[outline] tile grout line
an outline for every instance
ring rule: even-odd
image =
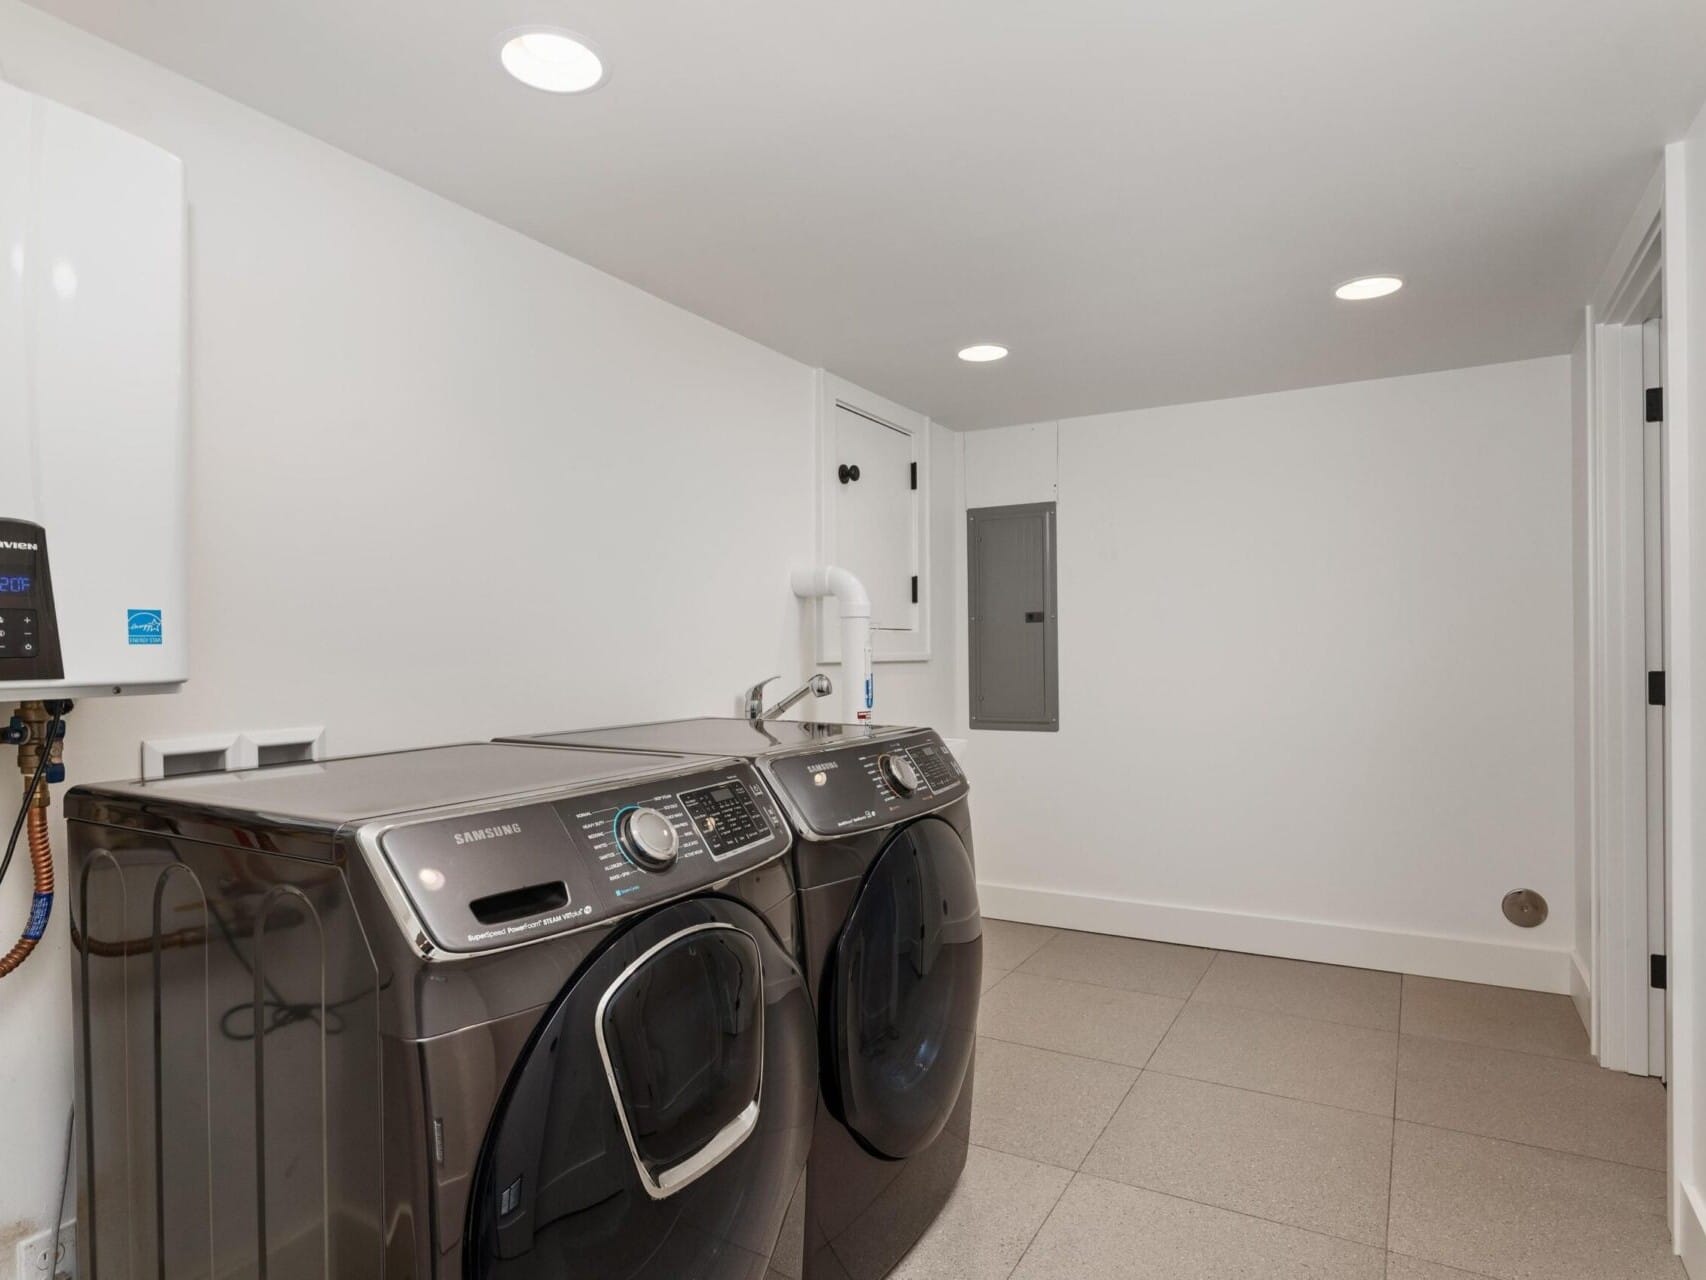
[[[1369,1246],[1367,1242],[1250,1213],[1234,1208],[1115,1178],[1106,1179],[1115,1185],[1128,1186],[1141,1191],[1254,1221],[1258,1221],[1362,1247],[1379,1247],[1381,1251],[1382,1277],[1389,1276],[1392,1256],[1411,1257],[1408,1253],[1394,1254],[1392,1247],[1392,1228],[1394,1212],[1396,1125],[1401,1122],[1439,1131],[1592,1162],[1598,1164],[1650,1173],[1655,1172],[1650,1166],[1506,1137],[1422,1121],[1405,1120],[1397,1115],[1397,1104],[1401,1090],[1402,1041],[1407,1036],[1420,1041],[1461,1045],[1493,1054],[1506,1053],[1600,1070],[1593,1060],[1551,1052],[1519,1048],[1450,1036],[1407,1030],[1404,1026],[1405,998],[1409,975],[1396,974],[1400,981],[1398,1000],[1398,1024],[1387,1032],[1392,1036],[1396,1054],[1391,1110],[1388,1115],[1389,1133],[1388,1205],[1383,1242],[1380,1246]],[[1154,1069],[1149,1065],[1180,1019],[1186,1006],[1194,1003],[1208,975],[1227,952],[1217,948],[1180,1003],[1140,1068],[1132,1064],[1016,1041],[1007,1041],[999,1036],[988,1036],[993,1040],[1089,1062],[1136,1070],[1133,1081],[1100,1129],[1076,1169],[1058,1166],[1069,1173],[1069,1178],[1047,1212],[1038,1228],[1032,1232],[1018,1258],[1005,1274],[1010,1279],[1033,1250],[1037,1239],[1058,1208],[1066,1193],[1079,1177],[1102,1179],[1100,1175],[1084,1172],[1085,1164],[1110,1127],[1113,1120],[1129,1099],[1144,1074]],[[1033,972],[1024,967],[1059,938],[1064,931],[1055,930],[1053,934],[1004,975],[1002,981],[1016,971],[1047,981],[1063,982],[1073,985],[1179,1000],[1178,996],[1097,982]],[[1379,1114],[1306,1098],[1300,1098],[1197,1077],[1161,1071],[1154,1073],[1215,1087],[1230,1088],[1242,1092],[1364,1115]],[[1387,1029],[1288,1012],[1279,1016],[1302,1022],[1378,1031]],[[1258,1013],[1276,1011],[1234,1002],[1221,1003],[1212,1001],[1204,1001],[1204,1008],[1220,1007]],[[1478,1277],[1480,1273],[1460,1271],[1469,1280]]]
[[[1137,1076],[1101,1128],[1074,1172],[1068,1186],[1079,1177],[1091,1177],[1118,1185],[1132,1187],[1138,1190],[1222,1212],[1255,1221],[1263,1222],[1283,1228],[1301,1231],[1318,1236],[1365,1248],[1375,1248],[1380,1250],[1383,1280],[1386,1268],[1386,1251],[1384,1245],[1384,1236],[1381,1245],[1370,1245],[1365,1241],[1361,1241],[1319,1230],[1260,1216],[1226,1206],[1196,1199],[1148,1186],[1125,1182],[1117,1178],[1106,1178],[1096,1174],[1085,1173],[1083,1166],[1095,1149],[1119,1112],[1123,1107],[1142,1078],[1152,1070],[1146,1064],[1151,1060],[1175,1025],[1197,989],[1222,952],[1216,951],[1214,957],[1193,986],[1191,994],[1187,996],[1180,1006],[1146,1061],[1145,1066],[1139,1069]],[[1288,1101],[1295,1101],[1310,1105],[1330,1106],[1330,1104],[1312,1103],[1308,1100],[1286,1098],[1282,1095],[1262,1095],[1275,1097]],[[1237,1086],[1221,1085],[1212,1081],[1193,1081],[1219,1087],[1237,1089]],[[1367,1112],[1355,1112],[1348,1108],[1331,1107],[1331,1109],[1343,1111],[1353,1114],[1367,1115],[1372,1114]],[[1173,1076],[1166,1072],[1157,1071],[1153,1073],[1170,1078],[1189,1079],[1194,1078]],[[1249,1090],[1239,1090],[1243,1092],[1256,1093],[1261,1091]],[[1026,1253],[1030,1251],[1030,1244],[1027,1244]],[[1017,1262],[1013,1270],[1016,1271],[1019,1264]],[[1020,1264],[1025,1256],[1021,1255]],[[1390,1212],[1390,1195],[1389,1197],[1389,1214]],[[1397,1086],[1395,1080],[1394,1093]],[[1009,1277],[1014,1273],[1010,1270]],[[1089,1059],[1096,1062],[1101,1060]]]
[[[1101,1058],[1010,1040],[980,1032],[979,1037],[996,1042],[1102,1065],[1119,1067],[1137,1072],[1139,1077],[1145,1074],[1154,1074],[1170,1079],[1176,1079],[1307,1106],[1315,1106],[1348,1114],[1392,1121],[1395,1144],[1395,1127],[1398,1122],[1443,1132],[1521,1147],[1526,1149],[1585,1160],[1617,1167],[1651,1173],[1664,1171],[1652,1166],[1576,1151],[1438,1123],[1397,1116],[1395,1110],[1397,1083],[1396,1078],[1394,1085],[1394,1112],[1390,1114],[1260,1089],[1160,1069],[1147,1065],[1140,1067],[1130,1063]],[[1082,1161],[1077,1170],[1025,1155],[1035,1162],[1070,1171],[1081,1171]],[[1130,1092],[1130,1088],[1122,1097],[1121,1106]],[[1160,1041],[1149,1057],[1159,1050]],[[1389,1163],[1389,1202],[1391,1170]],[[1106,1129],[1105,1123],[1096,1140]],[[1023,1155],[1018,1152],[1005,1152],[1014,1155]],[[991,1150],[1005,1150],[991,1146]]]
[[[1383,1242],[1386,1251],[1383,1260],[1383,1278],[1390,1271],[1390,1252],[1396,1153],[1397,1103],[1402,1069],[1403,1011],[1404,983],[1401,978],[1399,986],[1398,1027],[1395,1045],[1394,1074],[1392,1101],[1392,1118],[1390,1132],[1387,1200],[1388,1204]]]
[[[1211,951],[1211,957],[1209,962],[1203,969],[1193,984],[1190,991],[1185,997],[1186,1004],[1190,1002],[1194,997],[1208,973],[1225,953],[1216,949]]]
[[[1401,1257],[1436,1267],[1456,1275],[1460,1275],[1472,1280],[1496,1280],[1498,1279],[1481,1272],[1474,1272],[1413,1254],[1387,1250],[1388,1257]]]
[[[1075,1175],[1082,1170],[1083,1166],[1105,1134],[1113,1120],[1129,1098],[1144,1074],[1144,1069],[1140,1067],[1127,1089],[1112,1109],[1095,1137],[1089,1145],[1073,1171]]]
[[[1401,1117],[1395,1117],[1395,1122],[1442,1132],[1520,1147],[1529,1150],[1647,1173],[1665,1175],[1666,1169],[1553,1147],[1511,1138]]]
[[[1024,969],[1035,956],[1062,935],[1075,933],[1090,937],[1121,939],[1183,950],[1210,951],[1214,957],[1193,985],[1191,994],[1185,998],[1188,1002],[1216,960],[1225,955],[1245,955],[1260,959],[1267,959],[1331,969],[1347,969],[1357,973],[1380,974],[1398,978],[1400,982],[1400,1010],[1405,980],[1412,978],[1431,981],[1451,982],[1467,986],[1487,986],[1453,979],[1435,979],[1394,970],[1370,969],[1304,960],[1261,952],[1239,952],[1221,948],[1209,948],[1192,944],[1163,942],[1158,940],[1039,925],[1034,927],[1050,929],[1054,935],[1009,970],[1009,974],[1022,972],[1031,977],[1095,987],[1179,999],[1169,993],[1054,976]],[[1423,1032],[1403,1031],[1401,1024],[1396,1029],[1399,1034],[1508,1052],[1597,1067],[1597,1063],[1590,1056],[1586,1058],[1492,1044]],[[1204,1007],[1223,1007],[1270,1013],[1306,1021],[1385,1032],[1393,1029],[1281,1011],[1233,1002],[1209,1002]],[[1532,991],[1526,988],[1512,988],[1494,987],[1495,990],[1511,990],[1537,995],[1552,995],[1557,993]]]
[[[1011,1266],[1004,1274],[1001,1280],[1009,1280],[1017,1271],[1051,1218],[1078,1175],[1075,1171],[1069,1171],[1069,1176],[1035,1230],[1028,1237],[1023,1248]]]
[[[979,1038],[995,1042],[1092,1063],[1111,1066],[1183,1080],[1281,1100],[1322,1107],[1351,1114],[1378,1118],[1389,1118],[1386,1113],[1356,1108],[1328,1102],[1218,1081],[1156,1068],[1148,1064],[1159,1050],[1165,1038],[1165,1031],[1143,1066],[1105,1058],[1099,1058],[1062,1049],[1041,1046],[1022,1041],[1012,1040],[980,1030]],[[1451,1130],[1477,1136],[1486,1136],[1458,1130]]]
[[[1158,991],[1135,987],[1110,985],[1106,983],[1090,982],[1075,978],[1067,978],[1031,971],[1021,966],[1007,972],[1007,976],[1021,976],[1035,980],[1082,987],[1097,991],[1107,991],[1187,1002],[1191,994],[1180,995],[1177,991]],[[1200,982],[1200,978],[1192,983],[1191,992],[1195,990],[1196,982]]]
[[[1144,1071],[1149,1070],[1149,1064],[1164,1042],[1171,1033],[1185,1009],[1189,1004],[1203,978],[1219,957],[1220,953],[1216,952],[1197,980],[1193,985],[1191,990],[1179,1004],[1173,1015],[1150,1051],[1139,1070],[1139,1080]],[[1103,1127],[1103,1132],[1107,1131],[1106,1123]],[[1122,1098],[1121,1105],[1123,1106],[1126,1099]],[[1131,1087],[1135,1088],[1136,1079]],[[1098,1134],[1097,1142],[1102,1135]],[[1111,1123],[1112,1115],[1108,1121]],[[1129,1098],[1130,1089],[1127,1094]],[[1087,1153],[1085,1159],[1089,1158]],[[1082,1166],[1082,1160],[1079,1165]],[[1094,1146],[1093,1142],[1092,1151]]]
[[[1011,1157],[1026,1160],[1043,1168],[1053,1168],[1069,1173],[1069,1180],[1041,1225],[1032,1235],[1024,1252],[1006,1276],[1011,1276],[1020,1265],[1068,1189],[1080,1177],[1110,1184],[1114,1186],[1204,1208],[1233,1217],[1261,1223],[1385,1254],[1387,1250],[1381,1245],[1255,1214],[1153,1187],[1129,1182],[1081,1170],[1075,1171],[998,1148],[988,1147],[983,1144],[971,1143],[970,1145]]]
[[[980,1030],[978,1037],[996,1042],[1102,1065],[1119,1067],[1143,1074],[1148,1073],[1280,1100],[1321,1107],[1356,1115],[1384,1118],[1421,1127],[1518,1146],[1533,1150],[1583,1159],[1646,1172],[1664,1172],[1653,1166],[1490,1133],[1396,1115],[1397,1078],[1395,1073],[1393,1110],[1391,1114],[1237,1084],[1156,1068],[1149,1064],[1182,1011],[1182,1006],[1142,1065],[1014,1040]]]
[[[1029,970],[1024,967],[1037,952],[1007,973],[1003,978],[1018,975],[1038,980],[1175,1000],[1193,1003],[1198,989],[1207,976],[1208,968],[1193,982],[1190,992],[1183,996],[1172,992],[1086,981],[1080,978],[1065,978]],[[1205,1001],[1201,1008],[1217,1008],[1259,1013],[1307,1022],[1386,1034],[1398,1034],[1397,1026],[1372,1026],[1368,1024],[1324,1018],[1233,1002]],[[1445,1039],[1445,1037],[1422,1037],[1436,1039]],[[1454,1040],[1453,1043],[1474,1043]],[[1216,957],[1226,953],[1216,952]],[[1567,1062],[1575,1059],[1559,1059]],[[1518,1050],[1508,1050],[1512,1052],[1525,1052]]]
[[[1026,963],[1055,940],[1062,931],[1051,926],[1031,926],[1049,929],[1049,934],[1031,950],[1022,956],[1008,969],[1008,973],[1017,972]],[[1009,923],[1021,923],[1019,922],[1005,922]]]
[[[1387,1251],[1383,1246],[1324,1231],[1318,1228],[1308,1227],[1263,1216],[1209,1201],[1197,1199],[1177,1193],[1080,1170],[1073,1178],[1082,1177],[1200,1207],[1237,1217],[1350,1245],[1383,1254]]]
[[[1396,1036],[1400,1041],[1406,1037],[1482,1049],[1492,1052],[1509,1053],[1525,1057],[1601,1070],[1606,1070],[1591,1060],[1460,1039],[1451,1037],[1386,1027],[1374,1027],[1364,1023],[1353,1023],[1245,1005],[1205,1001],[1201,1008],[1215,1008],[1263,1014],[1290,1020]],[[1185,997],[1163,992],[1127,987],[1118,987],[1030,972],[1020,968],[1007,971],[997,987],[1009,977],[1016,975],[1105,991],[1113,991],[1179,1001],[1183,1004],[1194,1004],[1196,987]],[[1112,1062],[1116,1060],[1096,1058],[1082,1054],[1070,1054],[1090,1060]],[[981,1032],[993,1040],[1005,1038]],[[1016,1044],[1028,1043],[1023,1041],[1006,1041]],[[1196,985],[1200,985],[1203,978],[1199,978]]]
[[[1180,1002],[1167,1026],[1156,1040],[1154,1046],[1146,1057],[1144,1066],[1137,1067],[1137,1073],[1117,1104],[1111,1110],[1096,1136],[1088,1146],[1067,1184],[1068,1188],[1082,1170],[1083,1166],[1095,1149],[1120,1111],[1129,1099],[1137,1084],[1142,1078],[1147,1066],[1147,1062],[1152,1058],[1182,1013],[1189,999],[1188,994],[1186,999]],[[1206,974],[1208,967],[1212,967],[1213,959],[1211,959],[1209,966],[1205,966],[1204,973]],[[1199,974],[1198,982],[1200,985],[1201,977]],[[1062,1195],[1063,1197],[1066,1189],[1063,1188]],[[1051,1207],[1050,1216],[1052,1216],[1053,1209]],[[1027,1243],[1026,1253],[1030,1247]],[[1196,988],[1193,984],[1192,993]],[[1023,1261],[1022,1254],[1019,1262]],[[1019,1263],[1015,1263],[1016,1270]],[[1058,1206],[1058,1197],[1056,1202]]]
[[[1213,1009],[1228,1009],[1237,1011],[1262,1013],[1332,1026],[1397,1034],[1397,1026],[1374,1026],[1364,1022],[1352,1022],[1341,1019],[1325,1018],[1279,1009],[1225,1000],[1207,1000],[1199,1007]]]
[[[1232,1084],[1150,1067],[1146,1067],[1143,1072],[1174,1079],[1187,1081],[1273,1099],[1329,1109],[1347,1114],[1376,1119],[1392,1119],[1386,1113],[1356,1108],[1328,1102],[1239,1085]]]
[[[1596,1070],[1607,1070],[1591,1057],[1578,1057],[1517,1048],[1442,1035],[1421,1032],[1400,1030],[1400,1036],[1433,1041],[1439,1043],[1453,1044],[1495,1052],[1512,1054],[1527,1058],[1537,1058],[1542,1060],[1592,1068]],[[1631,1076],[1631,1079],[1652,1078]]]

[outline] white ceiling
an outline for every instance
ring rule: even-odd
[[[614,0],[36,0],[38,6],[700,314],[960,428],[979,427],[1566,352],[1577,315],[1667,140],[1680,134],[1706,97],[1706,3],[1695,0]],[[610,65],[610,82],[586,97],[554,97],[518,86],[497,67],[498,33],[530,20],[556,23],[589,37]],[[1378,270],[1408,277],[1398,297],[1356,307],[1333,300],[1335,283]],[[974,341],[1003,342],[1014,354],[998,365],[962,365],[954,351]]]

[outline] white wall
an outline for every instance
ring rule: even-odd
[[[971,734],[983,900],[990,913],[1190,942],[1566,991],[1575,915],[1570,370],[1563,358],[1066,421],[1058,425],[1061,732]],[[963,466],[968,506],[1046,499],[1054,477],[1005,464],[1014,454],[1045,455],[1034,427],[966,435]],[[1552,918],[1535,931],[1517,931],[1499,913],[1503,894],[1521,886],[1542,891]]]
[[[72,720],[66,760],[73,780],[135,775],[141,737],[322,722],[337,753],[671,715],[732,712],[740,688],[775,671],[797,684],[809,660],[804,608],[787,590],[788,565],[813,557],[813,372],[11,0],[0,0],[0,75],[157,142],[186,161],[192,221],[192,680],[182,695],[82,703]],[[13,1238],[36,1230],[52,1213],[71,1086],[69,967],[62,896],[47,945],[0,989],[0,1080],[7,1158],[0,1168],[0,1277],[11,1267]],[[936,723],[952,718],[952,624],[943,625],[935,662],[879,667],[879,718]],[[954,439],[937,428],[933,449],[938,547],[951,548],[957,514]],[[15,866],[0,897],[0,928],[23,927],[29,873]],[[951,618],[952,570],[935,573],[939,618]],[[6,765],[0,811],[12,812],[19,789]]]

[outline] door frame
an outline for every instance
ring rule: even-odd
[[[1699,793],[1694,776],[1694,660],[1706,647],[1692,632],[1692,590],[1695,528],[1702,523],[1692,510],[1691,414],[1702,404],[1701,393],[1690,386],[1690,371],[1698,362],[1694,348],[1706,335],[1692,336],[1691,304],[1706,297],[1701,285],[1706,245],[1690,243],[1691,216],[1699,224],[1701,215],[1688,209],[1691,182],[1697,198],[1706,190],[1706,139],[1697,125],[1694,138],[1668,143],[1656,184],[1660,189],[1665,244],[1663,269],[1665,394],[1667,586],[1667,796],[1671,855],[1668,861],[1670,956],[1668,993],[1669,1215],[1673,1238],[1691,1276],[1706,1277],[1706,1177],[1702,1177],[1699,1127],[1701,968],[1702,895],[1695,830]]]
[[[1663,361],[1666,376],[1664,422],[1665,651],[1666,659],[1665,772],[1668,846],[1666,900],[1668,919],[1667,1012],[1668,1216],[1675,1246],[1691,1275],[1706,1280],[1706,1176],[1702,1176],[1701,1086],[1701,986],[1706,954],[1699,934],[1706,922],[1706,885],[1699,872],[1696,832],[1701,791],[1695,776],[1694,741],[1697,734],[1693,669],[1697,654],[1706,662],[1706,643],[1692,633],[1696,526],[1706,528],[1693,509],[1694,471],[1698,467],[1706,484],[1706,455],[1696,462],[1689,441],[1693,411],[1704,402],[1688,381],[1694,364],[1691,303],[1706,301],[1703,264],[1691,260],[1706,253],[1706,244],[1690,244],[1690,195],[1706,198],[1706,137],[1671,143],[1612,259],[1586,320],[1584,374],[1590,384],[1603,364],[1595,347],[1596,321],[1632,318],[1626,307],[1620,317],[1618,300],[1629,298],[1634,266],[1652,238],[1659,247],[1658,279],[1664,320]],[[1589,975],[1596,1051],[1607,1066],[1597,1031],[1602,1007],[1619,995],[1600,981],[1598,943],[1605,918],[1635,910],[1635,903],[1601,900],[1599,795],[1589,783],[1597,777],[1604,728],[1592,703],[1581,714],[1590,766],[1582,783],[1592,836],[1594,969]],[[1583,591],[1590,616],[1603,610],[1605,582],[1595,580]],[[1590,385],[1582,399],[1590,419],[1600,399]],[[1578,502],[1578,513],[1591,525],[1598,510]],[[1587,644],[1590,651],[1598,637],[1590,628]]]
[[[1653,899],[1666,888],[1654,882],[1649,861],[1650,793],[1651,769],[1672,765],[1669,716],[1664,727],[1666,751],[1651,767],[1648,736],[1647,467],[1643,322],[1661,308],[1665,260],[1662,175],[1656,175],[1626,232],[1595,301],[1585,312],[1583,342],[1585,420],[1587,601],[1586,809],[1590,873],[1587,879],[1591,925],[1586,1019],[1593,1050],[1603,1067],[1639,1075],[1665,1075],[1665,1062],[1654,1060],[1656,1006],[1650,997],[1649,955],[1666,954],[1666,939],[1652,934]]]

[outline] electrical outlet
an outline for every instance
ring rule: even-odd
[[[15,1267],[18,1280],[52,1280],[56,1277],[74,1277],[76,1272],[75,1245],[75,1223],[67,1223],[60,1228],[56,1243],[54,1233],[45,1231],[18,1244]]]

